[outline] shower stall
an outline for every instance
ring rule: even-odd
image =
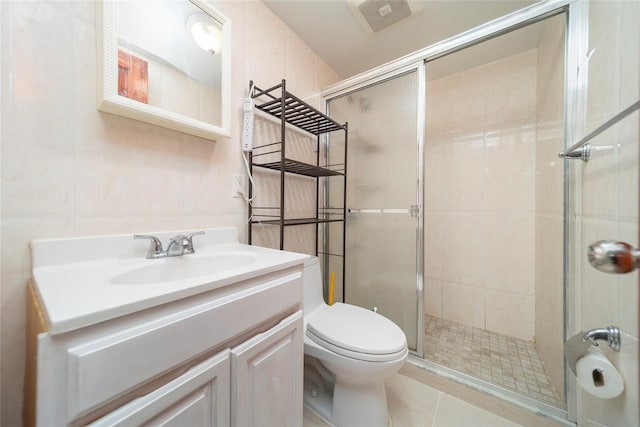
[[[604,407],[577,388],[575,379],[565,368],[563,349],[565,340],[579,331],[617,322],[624,325],[631,354],[626,360],[631,371],[625,403],[637,398],[637,323],[637,272],[622,279],[612,278],[618,296],[611,296],[611,285],[587,267],[584,252],[592,239],[617,238],[638,246],[638,109],[608,139],[594,138],[590,144],[592,159],[584,163],[577,154],[564,161],[558,154],[628,104],[638,100],[638,87],[620,65],[621,83],[632,89],[617,94],[617,105],[601,105],[606,96],[598,84],[607,77],[597,66],[611,60],[598,44],[612,13],[602,4],[552,1],[534,5],[336,85],[325,92],[328,114],[339,121],[349,121],[346,251],[346,272],[336,299],[375,310],[393,320],[405,331],[415,364],[530,407],[558,419],[599,421],[588,406]],[[604,173],[621,169],[622,175],[632,189],[613,200],[601,181]],[[616,13],[616,25],[631,29],[639,7],[626,3]],[[614,314],[616,308],[604,308],[611,316],[591,314],[600,298],[592,295],[606,294],[611,307],[624,307],[625,316]],[[612,43],[637,45],[632,30],[622,29]],[[595,208],[594,193],[600,202],[621,205],[604,215]],[[339,190],[326,187],[325,204],[344,196]],[[638,420],[638,410],[629,403],[622,420]],[[591,74],[577,72],[590,49]],[[334,142],[328,139],[325,156],[333,157]],[[328,232],[324,236],[327,245],[337,237]],[[607,225],[616,229],[605,237]],[[324,269],[334,269],[327,258]],[[631,300],[625,307],[622,294]]]

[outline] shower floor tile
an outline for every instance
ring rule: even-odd
[[[560,408],[564,408],[564,404],[548,378],[539,354],[533,342],[528,341],[453,322],[436,317],[425,315],[424,358],[447,367],[492,383]]]

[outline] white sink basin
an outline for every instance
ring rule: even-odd
[[[291,267],[302,270],[302,264],[308,255],[238,244],[238,233],[236,228],[205,229],[205,234],[194,238],[195,254],[157,259],[145,259],[149,245],[147,241],[133,239],[133,234],[42,240],[32,241],[33,282],[48,324],[50,334],[63,333],[195,295],[212,291],[276,271]],[[174,236],[188,232],[182,231],[153,233],[164,243]]]
[[[149,260],[150,265],[143,266],[117,275],[110,279],[110,283],[118,285],[146,285],[183,280],[187,280],[209,275],[222,273],[226,271],[248,266],[256,261],[259,256],[248,252],[231,252],[204,256],[192,255],[165,258],[156,260]]]

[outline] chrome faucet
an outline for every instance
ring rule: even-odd
[[[151,241],[146,256],[147,259],[155,259],[159,258],[180,256],[195,253],[192,238],[196,235],[200,235],[204,234],[204,231],[199,231],[185,235],[180,234],[170,239],[169,243],[166,250],[163,250],[162,242],[156,236],[150,235],[134,235],[133,239],[147,239]]]
[[[615,351],[619,351],[621,345],[620,338],[621,334],[619,329],[614,326],[608,326],[608,327],[589,330],[583,336],[583,340],[592,343],[590,344],[597,347],[599,346],[598,341],[604,341]]]

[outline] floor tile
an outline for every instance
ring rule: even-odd
[[[432,426],[435,427],[519,427],[519,424],[469,404],[455,397],[442,393],[436,414],[435,420]]]
[[[321,419],[315,415],[312,411],[305,407],[303,411],[303,427],[327,427],[330,426]]]
[[[397,374],[390,377],[385,383],[390,414],[395,427],[431,426],[435,417],[438,401],[441,393],[433,388],[400,374]]]
[[[425,314],[424,358],[463,373],[471,375],[560,408],[564,408],[564,404],[556,390],[552,387],[539,354],[532,342],[496,333],[431,316]],[[460,341],[469,339],[470,346],[460,345]]]

